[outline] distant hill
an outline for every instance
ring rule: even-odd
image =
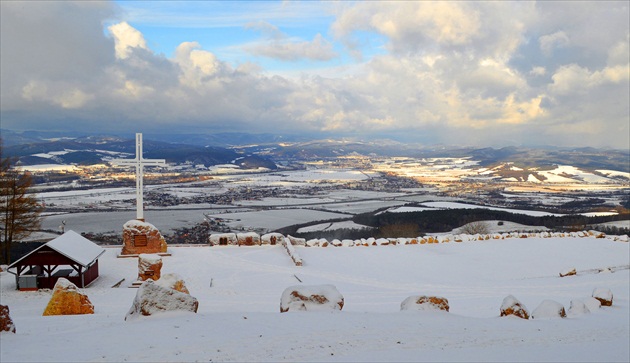
[[[379,156],[390,157],[396,156],[420,158],[467,157],[479,162],[480,166],[495,168],[507,163],[526,169],[538,168],[544,170],[560,165],[569,165],[592,171],[599,169],[620,171],[630,173],[630,153],[626,150],[598,149],[589,147],[575,148],[544,147],[530,148],[525,147],[479,148],[438,145],[425,146],[406,144],[391,140],[376,140],[366,141],[347,139],[329,139],[313,140],[306,136],[293,135],[237,133],[195,134],[144,134],[145,158],[163,158],[172,163],[185,163],[202,164],[206,166],[228,163],[238,160],[248,167],[263,166],[275,166],[275,162],[287,160],[312,160],[334,158],[351,155]],[[2,137],[6,154],[19,157],[22,164],[29,165],[48,163],[59,163],[92,164],[120,157],[129,157],[135,153],[135,143],[132,135],[89,135],[74,133],[47,132],[39,131],[17,132],[2,129]]]
[[[109,136],[85,136],[71,139],[63,138],[44,140],[30,137],[20,138],[24,143],[16,143],[14,139],[3,147],[5,155],[18,158],[18,163],[22,165],[60,164],[92,165],[103,163],[115,158],[129,158],[135,156],[135,140]],[[276,168],[275,163],[264,157],[249,154],[236,150],[220,147],[202,146],[154,141],[144,137],[143,143],[144,157],[164,159],[169,163],[179,164],[186,163],[208,166],[223,164],[234,164],[246,168],[266,167],[272,169]]]

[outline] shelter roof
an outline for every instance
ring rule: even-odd
[[[60,254],[72,260],[86,268],[105,252],[105,250],[91,241],[71,230],[66,232],[62,235],[48,242],[37,248],[13,263],[9,267],[14,267],[21,261],[41,248],[47,246]]]

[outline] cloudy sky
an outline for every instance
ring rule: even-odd
[[[484,146],[534,145],[630,147],[630,56],[629,5],[628,1],[454,2],[449,1],[321,2],[307,1],[261,2],[191,2],[1,1],[1,108],[1,128],[16,130],[71,130],[112,133],[129,132],[208,133],[229,131],[368,138],[391,138],[415,143]]]

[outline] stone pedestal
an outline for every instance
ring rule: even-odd
[[[159,280],[161,276],[162,260],[160,256],[156,254],[140,254],[138,257],[138,281],[145,281],[151,279],[155,281]]]
[[[129,220],[123,227],[123,247],[119,257],[135,257],[141,254],[151,254],[168,255],[167,250],[167,244],[164,238],[156,227],[149,223],[138,220]]]

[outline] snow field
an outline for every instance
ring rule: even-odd
[[[1,303],[9,306],[18,334],[1,333],[1,361],[434,361],[627,361],[630,357],[629,339],[630,259],[628,243],[596,238],[528,238],[438,244],[337,248],[315,248],[295,247],[305,264],[296,268],[282,246],[228,247],[170,247],[171,256],[163,258],[162,274],[176,273],[182,276],[190,292],[200,303],[198,313],[169,313],[127,322],[123,320],[138,290],[126,288],[137,276],[137,259],[116,258],[119,248],[108,248],[99,263],[101,276],[85,291],[95,307],[95,315],[41,317],[51,291],[15,292],[14,276],[2,271],[0,275]],[[524,320],[511,317],[499,318],[499,309],[504,298],[512,294],[532,312],[545,299],[555,300],[568,309],[572,300],[589,298],[597,287],[609,288],[614,296],[613,306],[601,308],[591,313],[562,319]],[[281,294],[287,287],[300,284],[295,275],[306,285],[334,285],[346,300],[342,312],[279,313]],[[400,312],[400,303],[411,295],[437,295],[449,299],[450,312]],[[576,276],[560,278],[557,274],[567,266],[573,266],[579,271]],[[596,273],[592,270],[615,266],[626,266],[606,273]],[[110,287],[122,278],[126,279],[120,288]]]

